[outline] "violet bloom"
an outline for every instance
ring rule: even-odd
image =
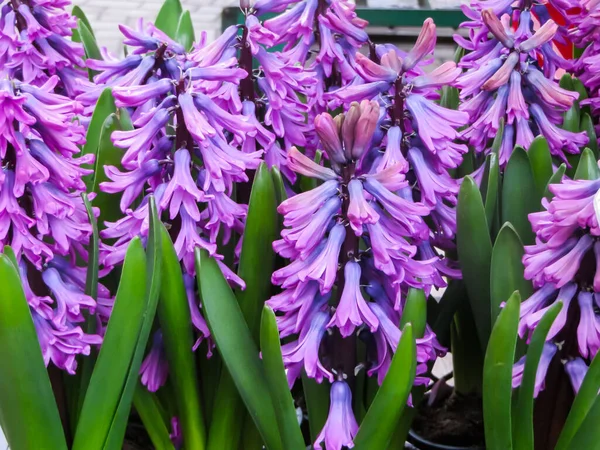
[[[381,108],[376,101],[351,104],[349,111],[334,118],[325,113],[317,117],[316,128],[325,155],[331,163],[330,167],[319,165],[295,148],[290,149],[287,166],[298,174],[323,181],[315,189],[287,198],[278,208],[286,228],[272,248],[291,263],[273,273],[272,282],[284,289],[266,303],[278,313],[277,320],[281,337],[298,336],[283,346],[282,353],[290,386],[303,371],[320,383],[324,378],[331,382],[332,408],[326,425],[315,445],[325,441],[327,448],[351,447],[353,434],[348,417],[342,420],[341,394],[348,389],[344,382],[337,381],[353,375],[357,367],[366,367],[369,375],[377,375],[379,382],[383,380],[399,341],[401,332],[398,326],[408,290],[413,287],[423,289],[428,293],[432,287],[446,285],[435,264],[445,262],[429,244],[421,254],[419,243],[429,242],[430,230],[424,220],[432,209],[414,198],[406,177],[408,165],[401,152],[385,160],[389,163],[382,168],[381,146],[373,139],[380,126]],[[422,339],[417,340],[419,384],[428,384],[427,363],[445,352],[428,327]],[[364,362],[343,357],[353,351],[345,349],[359,336],[370,342]]]
[[[554,78],[557,67],[567,67],[566,62],[558,56],[552,46],[553,39],[557,39],[558,25],[542,14],[537,16],[542,24],[536,30],[530,9],[520,3],[508,2],[497,8],[485,1],[473,0],[470,8],[463,8],[471,21],[463,23],[462,27],[470,30],[469,40],[456,35],[455,40],[468,51],[458,64],[467,70],[458,79],[456,86],[460,89],[461,111],[469,112],[471,124],[461,135],[477,152],[486,154],[491,151],[491,143],[499,131],[502,120],[505,124],[499,155],[500,167],[505,166],[515,145],[528,149],[535,136],[540,135],[547,139],[552,155],[566,162],[566,155],[579,153],[581,147],[587,143],[587,134],[561,130],[562,113],[568,110],[579,95],[561,88]]]
[[[169,368],[166,359],[162,335],[162,331],[158,330],[154,334],[150,351],[142,363],[140,368],[141,382],[151,392],[156,392],[166,381],[169,372]]]
[[[597,241],[600,231],[594,203],[600,189],[600,180],[566,180],[559,184],[552,184],[549,189],[554,196],[551,201],[543,200],[544,211],[530,214],[529,218],[536,236],[536,244],[525,247],[524,261],[526,278],[531,280],[538,290],[521,304],[519,336],[530,338],[533,331],[549,308],[556,302],[562,302],[562,308],[549,331],[547,339],[551,342],[564,342],[557,351],[547,355],[551,360],[555,353],[562,360],[581,360],[581,364],[573,362],[567,363],[566,369],[576,390],[579,385],[580,365],[588,363],[595,357],[600,347],[600,317],[597,312],[600,299],[600,272],[599,268],[600,245]],[[542,389],[545,373],[541,367],[538,371],[538,383]],[[566,326],[571,313],[575,314],[576,328]],[[517,376],[513,379],[515,386],[521,382]]]
[[[0,12],[0,65],[5,73],[11,77],[39,86],[47,82],[49,78],[56,75],[61,81],[60,90],[71,98],[82,92],[84,88],[89,86],[86,73],[79,68],[84,66],[84,50],[82,45],[71,40],[72,30],[77,27],[77,19],[65,10],[70,2],[57,0],[46,1],[32,0],[25,2],[4,2]]]
[[[0,84],[0,157],[2,161],[0,199],[0,247],[11,245],[18,260],[25,294],[31,309],[45,363],[51,363],[72,374],[77,367],[76,355],[89,355],[91,345],[101,344],[101,336],[84,334],[80,326],[84,321],[84,311],[95,313],[96,301],[85,294],[85,269],[76,267],[76,259],[87,260],[87,250],[92,230],[81,195],[85,188],[82,177],[92,172],[80,166],[93,163],[93,155],[77,158],[78,146],[84,143],[84,130],[75,119],[76,103],[52,91],[58,78],[52,77],[40,88],[20,81],[4,79]],[[107,296],[106,288],[99,286],[99,295]],[[41,272],[41,276],[30,276],[34,272]]]
[[[355,418],[352,406],[352,393],[349,387],[345,381],[336,381],[331,385],[330,396],[330,407],[328,417],[323,429],[317,438],[314,445],[316,449],[322,449],[321,443],[325,443],[327,450],[340,450],[344,447],[351,448],[354,446],[353,439],[358,431],[358,424]]]

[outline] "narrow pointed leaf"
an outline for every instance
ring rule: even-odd
[[[261,351],[262,359],[271,396],[275,410],[282,442],[283,448],[291,450],[304,450],[306,446],[299,426],[292,396],[288,384],[281,351],[280,340],[275,315],[269,307],[264,306],[262,316],[260,334]]]
[[[459,192],[457,210],[457,248],[462,267],[464,281],[477,325],[477,331],[483,350],[487,346],[490,330],[490,273],[492,250],[492,245],[485,214],[485,210],[479,190],[472,178],[468,176],[464,179]]]
[[[144,312],[146,288],[145,282],[146,260],[142,244],[139,238],[134,238],[128,246],[120,282],[113,309],[98,358],[84,401],[73,443],[73,450],[102,450],[123,391],[140,330]]]
[[[355,450],[386,450],[403,412],[407,407],[407,400],[412,388],[416,369],[416,345],[412,326],[408,323],[403,329],[399,343],[386,376],[367,412],[354,439]]]
[[[423,291],[424,290],[412,288],[408,292],[402,314],[400,325],[401,330],[409,322],[412,326],[415,338],[422,338],[425,331],[427,315],[427,300]]]
[[[57,406],[43,358],[30,310],[23,291],[18,271],[10,257],[0,253],[0,356],[2,363],[0,367],[0,423],[10,447],[15,450],[28,450],[47,449],[66,450],[67,446]]]
[[[131,131],[135,128],[134,127],[131,117],[127,109],[122,107],[118,109],[117,113],[119,121],[121,125],[121,129],[124,131]]]
[[[92,36],[96,37],[95,36],[93,29],[87,17],[84,12],[79,6],[75,5],[72,9],[72,13],[71,14],[83,22],[83,23],[87,28]]]
[[[186,10],[180,17],[179,20],[176,33],[176,39],[188,52],[192,49],[195,38],[193,25],[191,17],[190,12]]]
[[[544,196],[545,190],[548,182],[552,176],[553,172],[552,164],[552,160],[547,140],[542,136],[537,136],[531,144],[528,150],[528,155],[532,171],[534,181],[537,191],[539,201]]]
[[[484,201],[486,218],[490,232],[494,221],[494,217],[496,213],[498,201],[497,202],[499,182],[499,169],[498,158],[495,153],[491,153],[486,158],[486,164],[483,179],[481,185],[482,198],[486,199]]]
[[[156,27],[173,39],[176,39],[176,35],[180,17],[183,11],[180,0],[165,0],[160,10],[154,23]]]
[[[163,419],[158,400],[155,395],[147,390],[145,386],[138,382],[134,393],[133,402],[135,408],[138,413],[154,447],[157,450],[176,450],[171,440],[169,430]],[[188,449],[197,448],[186,443]]]
[[[85,51],[85,55],[87,59],[103,60],[102,55],[98,46],[96,39],[91,31],[81,19],[77,19],[77,26],[78,36],[82,43]],[[91,82],[93,79],[93,77],[99,72],[89,69],[88,70],[88,76]]]
[[[97,156],[101,133],[105,122],[109,115],[116,112],[115,102],[110,88],[105,88],[99,97],[94,109],[86,134],[86,142],[82,150],[82,155],[93,154]],[[88,175],[83,178],[89,192],[92,191],[95,172],[92,174]],[[87,169],[94,169],[94,165],[81,165]]]
[[[574,176],[574,180],[594,180],[600,178],[600,172],[597,161],[593,153],[589,148],[585,148],[580,157],[578,166]]]
[[[588,136],[589,141],[587,145],[593,152],[597,159],[599,155],[598,146],[598,141],[593,122],[589,114],[584,112],[581,119],[580,130],[586,132]]]
[[[229,285],[225,279],[217,263],[206,252],[196,248],[195,260],[197,277],[203,306],[203,310],[213,337],[229,373],[234,381],[250,415],[254,421],[262,436],[267,449],[282,449],[281,441],[279,436],[275,413],[270,397],[269,391],[265,381],[265,374],[260,362],[256,345],[235,297]]]
[[[600,389],[600,352],[598,352],[592,361],[571,407],[570,411],[555,448],[555,450],[564,450],[572,448],[571,444],[575,436],[589,413],[598,397],[598,392]]]
[[[156,313],[160,289],[162,268],[162,240],[159,227],[160,223],[154,197],[149,196],[149,228],[146,249],[146,259],[145,284],[147,288],[145,294],[143,319],[123,391],[108,434],[104,450],[121,450],[130,413],[134,393],[139,377],[139,372]]]
[[[157,313],[162,332],[165,352],[169,366],[169,376],[172,382],[177,410],[177,414],[181,427],[182,435],[187,448],[200,450],[205,448],[206,440],[206,430],[202,411],[200,391],[195,356],[193,351],[194,339],[189,306],[180,264],[170,236],[163,224],[159,224],[159,230],[162,241],[162,276]]]
[[[117,148],[113,145],[111,137],[113,132],[121,129],[120,123],[115,113],[108,116],[102,126],[97,152],[91,189],[96,195],[92,202],[92,204],[100,209],[100,215],[98,219],[99,229],[105,229],[105,222],[114,222],[123,216],[119,205],[121,196],[120,194],[109,194],[101,190],[100,183],[110,180],[104,171],[107,166],[121,167],[122,150]]]
[[[504,130],[505,125],[504,118],[501,118],[499,124],[498,132],[496,134],[493,140],[492,147],[491,147],[493,154],[494,152],[497,156],[499,153],[499,151],[502,143]]]
[[[514,361],[519,317],[520,299],[519,293],[515,292],[508,300],[493,328],[484,361],[483,398],[483,406],[486,448],[490,450],[512,450],[511,413],[512,381],[512,370]]]
[[[534,448],[533,415],[535,385],[537,370],[549,330],[561,309],[563,305],[562,302],[557,302],[546,312],[535,329],[529,344],[526,356],[525,366],[521,385],[518,391],[518,398],[516,406],[513,411],[513,442],[515,450],[530,450]]]
[[[577,100],[575,101],[572,106],[568,111],[564,113],[563,122],[562,128],[568,131],[575,132],[579,131],[580,117],[579,118],[580,110]],[[570,74],[564,74],[561,79],[559,83],[560,87],[567,90],[574,91],[574,86],[573,81]]]
[[[549,191],[549,186],[553,184],[559,184],[562,180],[565,174],[566,170],[566,164],[562,163],[559,167],[555,173],[551,177],[547,184],[544,196],[547,200],[551,200],[553,198],[553,194]]]
[[[572,450],[579,450],[583,449],[590,450],[596,450],[600,449],[600,428],[598,425],[600,422],[600,396],[596,396],[592,406],[570,444],[569,449]]]
[[[287,195],[283,179],[281,172],[277,167],[273,167],[271,170],[276,195],[276,199],[277,205],[280,205],[283,201],[287,199]]]
[[[523,245],[516,231],[510,223],[505,223],[501,229],[494,244],[492,255],[491,270],[491,324],[493,325],[500,312],[502,303],[507,301],[510,296],[513,292],[518,290],[520,294],[523,298],[528,298],[533,292],[533,288],[530,281],[524,279],[524,267],[522,261],[524,250]]]
[[[501,217],[501,223],[509,222],[513,225],[519,236],[525,245],[533,244],[534,240],[534,235],[528,218],[528,214],[540,210],[541,206],[536,196],[522,194],[536,192],[536,186],[528,156],[523,148],[516,146],[506,166],[502,188]]]

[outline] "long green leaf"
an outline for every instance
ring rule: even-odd
[[[162,416],[159,403],[154,394],[150,392],[142,385],[138,382],[134,393],[133,402],[135,408],[138,413],[155,449],[158,450],[176,450],[170,438],[169,431]],[[188,449],[194,449],[194,447],[185,442]]]
[[[523,375],[521,385],[518,391],[518,398],[516,407],[513,411],[513,444],[515,450],[530,450],[534,448],[533,418],[534,396],[536,378],[537,370],[547,336],[552,325],[563,305],[562,302],[557,302],[546,312],[535,329],[528,347]]]
[[[145,283],[147,287],[144,303],[145,308],[138,338],[124,388],[108,434],[104,450],[121,450],[130,413],[134,393],[139,377],[139,373],[147,343],[153,324],[157,308],[160,289],[162,268],[162,240],[160,232],[160,223],[154,197],[149,196],[149,228],[146,249],[147,262],[145,276]]]
[[[553,184],[559,184],[562,180],[565,174],[566,170],[566,164],[562,163],[559,167],[555,173],[551,177],[547,184],[544,196],[547,200],[551,200],[553,198],[553,194],[549,191],[549,186]]]
[[[508,300],[493,328],[484,361],[483,398],[483,406],[486,449],[491,450],[512,450],[511,414],[512,370],[514,361],[519,317],[520,299],[519,293],[515,292]]]
[[[121,167],[122,150],[115,147],[111,138],[113,132],[117,130],[121,130],[121,126],[116,114],[112,113],[107,117],[102,126],[99,142],[96,155],[96,161],[94,169],[94,176],[91,189],[96,195],[92,203],[100,209],[100,215],[98,221],[100,230],[105,228],[105,222],[113,222],[119,219],[122,215],[120,204],[121,195],[104,193],[100,188],[100,183],[110,180],[105,173],[105,167],[110,166]]]
[[[142,244],[139,238],[134,238],[128,246],[120,282],[113,309],[98,358],[84,401],[74,439],[73,450],[102,450],[125,385],[126,379],[140,331],[144,313],[146,284],[145,283],[146,260]]]
[[[600,422],[600,396],[596,395],[594,398],[593,404],[578,430],[572,440],[569,446],[569,450],[579,450],[583,449],[590,450],[596,450],[600,449],[600,427],[598,426]]]
[[[573,179],[580,180],[580,179],[587,180],[594,180],[600,178],[600,172],[597,161],[593,153],[589,148],[585,148],[580,157],[578,166]]]
[[[525,245],[533,244],[535,237],[528,219],[528,214],[540,210],[541,206],[539,199],[532,195],[523,195],[523,193],[532,193],[536,192],[536,186],[528,156],[523,148],[516,146],[506,166],[502,188],[501,216],[502,222],[509,222],[513,225],[519,236]]]
[[[386,450],[403,412],[407,407],[407,400],[412,388],[416,370],[416,345],[411,324],[407,324],[402,331],[401,337],[387,374],[364,418],[354,440],[356,450]]]
[[[85,53],[87,59],[101,60],[103,59],[98,45],[96,39],[91,31],[81,19],[77,19],[77,27],[78,37],[83,45]],[[91,82],[94,76],[99,72],[89,69],[88,70],[88,75]]]
[[[516,231],[511,224],[507,222],[503,226],[500,231],[494,244],[492,255],[491,270],[491,320],[493,325],[501,309],[501,304],[507,300],[513,292],[518,290],[522,297],[527,299],[533,292],[533,288],[530,281],[524,279],[524,267],[522,261],[524,250],[523,245]]]
[[[594,405],[594,401],[598,398],[598,392],[600,389],[600,353],[597,353],[592,362],[587,372],[571,407],[570,411],[555,448],[555,450],[565,450],[571,448],[571,443],[591,409]]]
[[[457,247],[463,273],[463,277],[477,325],[477,330],[482,348],[486,348],[490,330],[490,273],[492,250],[492,245],[485,214],[485,210],[479,190],[472,178],[467,176],[463,181],[459,192],[457,210]]]
[[[160,10],[154,23],[156,27],[173,39],[176,39],[177,28],[183,11],[180,0],[165,0]]]
[[[225,364],[251,416],[258,428],[268,449],[281,449],[281,441],[279,436],[275,413],[270,397],[263,369],[258,356],[258,351],[233,292],[224,277],[217,263],[206,252],[196,248],[195,260],[204,313],[213,337]]]
[[[9,445],[14,450],[66,450],[67,446],[56,402],[45,366],[31,313],[22,288],[18,270],[9,256],[0,253],[0,358],[2,362],[0,366],[0,422]]]
[[[201,399],[195,357],[192,349],[194,341],[190,312],[180,264],[170,236],[164,225],[159,224],[159,230],[162,241],[162,277],[157,314],[162,331],[165,351],[169,366],[177,408],[177,415],[181,425],[182,433],[187,448],[200,450],[205,448],[206,442],[206,430],[201,405]]]
[[[75,5],[72,9],[72,13],[71,14],[83,22],[83,23],[87,28],[90,31],[91,35],[95,37],[95,35],[93,31],[93,29],[87,17],[83,11],[79,6]]]
[[[412,325],[415,338],[419,339],[423,337],[426,328],[427,310],[427,300],[423,291],[420,289],[411,288],[407,295],[401,318],[400,325],[401,330],[408,322]]]
[[[482,196],[485,200],[484,204],[487,223],[490,230],[491,231],[495,216],[498,202],[497,200],[500,174],[499,169],[498,158],[495,153],[490,153],[486,158],[486,164],[484,172],[484,176],[481,185],[481,190]]]
[[[563,123],[562,128],[569,131],[574,132],[579,131],[580,117],[580,110],[579,106],[578,101],[575,101],[569,110],[564,113],[563,119]],[[570,74],[564,74],[561,79],[559,83],[561,88],[573,91],[575,90],[574,86],[573,81]]]
[[[283,448],[291,450],[304,450],[306,446],[298,422],[292,396],[288,384],[281,351],[279,335],[275,315],[269,307],[265,306],[263,310],[260,331],[261,353],[267,379],[280,431]]]
[[[542,136],[537,136],[530,145],[528,151],[528,155],[532,171],[533,178],[537,189],[538,197],[539,201],[544,195],[547,184],[553,173],[552,164],[552,160],[547,140]]]
[[[114,99],[110,88],[105,88],[97,100],[86,134],[86,142],[82,150],[82,155],[93,154],[96,156],[96,163],[98,158],[98,149],[103,126],[106,120],[111,114],[116,113],[116,108]],[[92,192],[96,170],[93,174],[87,175],[83,178],[87,188],[88,192]],[[96,169],[92,163],[88,165],[81,165],[87,169]]]
[[[493,140],[491,150],[492,148],[492,152],[498,155],[502,143],[505,124],[504,118],[501,118],[499,124],[499,128]]]
[[[176,34],[176,39],[188,52],[192,49],[195,38],[193,25],[191,17],[190,12],[186,10],[180,17],[177,27]]]
[[[598,158],[599,156],[597,135],[596,134],[593,122],[589,114],[584,112],[581,119],[580,130],[586,132],[588,136],[589,141],[587,145],[593,152],[595,157]]]

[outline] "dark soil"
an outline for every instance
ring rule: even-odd
[[[481,397],[477,395],[461,395],[455,393],[428,407],[426,398],[420,405],[412,426],[413,431],[423,438],[435,443],[454,446],[475,447],[484,447],[484,437],[482,403]]]
[[[145,429],[141,423],[132,422],[128,425],[123,445],[123,450],[150,450],[154,449],[150,439]]]

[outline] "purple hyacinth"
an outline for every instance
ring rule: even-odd
[[[80,166],[93,162],[93,155],[78,157],[80,145],[84,143],[84,129],[75,119],[77,107],[75,102],[52,92],[59,79],[53,75],[41,88],[16,80],[0,80],[0,158],[2,162],[0,197],[0,247],[10,245],[16,254],[27,300],[30,306],[45,361],[74,374],[77,365],[76,356],[90,354],[90,346],[102,343],[100,336],[87,334],[82,331],[85,310],[93,314],[96,310],[96,301],[85,294],[86,270],[75,265],[77,258],[87,260],[87,247],[92,230],[81,195],[86,189],[81,177],[92,172]],[[99,286],[99,303],[111,303],[106,288]],[[106,309],[96,311],[102,317]]]
[[[154,333],[151,349],[140,367],[141,383],[146,386],[150,392],[156,392],[166,381],[169,371],[163,344],[162,332],[159,330]]]
[[[459,66],[467,70],[459,78],[456,85],[460,90],[461,105],[459,109],[469,113],[472,123],[461,135],[479,153],[491,152],[491,141],[498,134],[502,120],[505,128],[499,153],[499,162],[503,168],[516,144],[527,149],[536,136],[541,135],[547,139],[552,155],[566,162],[566,155],[579,153],[581,147],[587,143],[586,133],[575,133],[561,129],[562,113],[568,110],[578,97],[578,93],[561,89],[554,78],[557,68],[569,65],[555,51],[552,45],[553,40],[562,38],[556,34],[560,27],[549,18],[544,6],[538,4],[532,12],[525,4],[509,2],[489,4],[485,1],[473,0],[470,8],[462,8],[471,20],[461,25],[469,31],[469,39],[456,35],[456,42],[469,51],[462,57]],[[536,29],[534,24],[533,12],[542,24]]]
[[[525,248],[524,261],[526,278],[531,280],[538,290],[521,304],[519,331],[520,336],[529,338],[546,311],[556,302],[562,302],[562,308],[549,331],[543,358],[536,381],[536,395],[543,386],[543,380],[550,360],[565,361],[567,372],[575,389],[580,385],[582,374],[582,368],[594,358],[600,347],[600,317],[597,312],[600,301],[600,243],[596,241],[600,234],[600,228],[594,204],[600,188],[600,180],[566,180],[559,184],[550,185],[550,191],[554,196],[551,201],[543,200],[544,211],[530,214],[529,218],[536,236],[536,244]],[[515,385],[520,384],[517,366],[513,374]],[[552,342],[563,342],[557,348]]]
[[[77,27],[76,18],[64,9],[71,4],[68,0],[11,0],[0,3],[0,66],[5,73],[24,82],[38,86],[48,81],[50,77],[57,76],[60,80],[60,90],[72,98],[89,86],[86,73],[79,68],[84,66],[84,50],[82,44],[71,41],[72,30]]]
[[[292,262],[273,273],[272,282],[284,290],[267,301],[268,305],[281,314],[277,317],[281,338],[297,336],[281,348],[290,386],[303,371],[319,382],[326,378],[331,383],[331,408],[328,422],[315,444],[325,441],[328,449],[349,446],[356,431],[356,421],[348,411],[349,389],[343,379],[354,376],[355,368],[366,366],[368,374],[383,382],[402,333],[398,327],[408,290],[412,288],[424,289],[427,295],[432,287],[446,286],[439,267],[445,265],[445,260],[436,253],[429,240],[432,233],[424,220],[433,208],[415,199],[406,174],[409,166],[400,149],[391,156],[376,143],[375,136],[381,127],[380,118],[385,111],[377,102],[366,101],[351,104],[349,111],[334,118],[328,114],[318,115],[315,125],[320,141],[320,148],[331,162],[330,167],[319,165],[295,148],[290,150],[288,166],[298,174],[320,180],[320,184],[312,190],[293,196],[281,203],[278,210],[283,216],[285,228],[273,246],[276,252]],[[445,352],[428,326],[424,336],[417,340],[418,355],[417,384],[427,384],[427,363]],[[356,361],[354,356],[357,335],[368,344],[366,361]],[[387,147],[400,146],[400,141]]]

